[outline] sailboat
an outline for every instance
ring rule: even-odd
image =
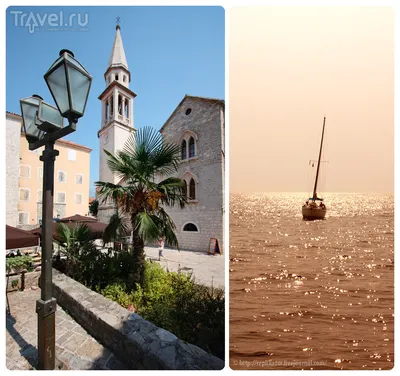
[[[320,168],[322,151],[323,145],[325,126],[326,117],[324,117],[323,124],[321,140],[319,154],[317,165],[316,175],[314,184],[313,193],[312,197],[309,198],[302,207],[302,211],[303,219],[307,220],[311,220],[324,219],[326,214],[326,207],[323,201],[323,198],[319,198],[317,192],[318,183]]]

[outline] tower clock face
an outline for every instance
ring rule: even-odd
[[[107,144],[109,135],[107,134],[109,133],[105,133],[103,141],[104,144]]]

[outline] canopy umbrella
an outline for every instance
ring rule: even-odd
[[[6,225],[6,250],[12,249],[39,246],[39,237],[35,234],[21,229]]]
[[[107,224],[100,222],[96,221],[98,220],[85,222],[83,221],[76,222],[70,221],[65,221],[65,223],[63,218],[60,222],[65,224],[68,228],[73,228],[80,225],[78,224],[84,224],[88,226],[91,231],[91,239],[98,239],[102,238],[104,231],[107,226]],[[52,230],[53,238],[57,239],[57,233],[56,229],[57,229],[58,222],[53,224],[52,225]],[[40,227],[33,230],[31,230],[31,233],[37,234],[41,237],[42,232],[42,228]],[[85,218],[87,217],[82,217]]]
[[[62,223],[69,222],[96,222],[100,223],[97,219],[92,217],[79,215],[80,214],[77,214],[72,216],[63,218],[58,221],[59,222],[64,222]]]

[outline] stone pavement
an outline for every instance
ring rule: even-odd
[[[80,370],[118,370],[129,369],[125,365],[118,360],[112,352],[105,348],[93,338],[78,324],[59,306],[57,306],[56,317],[56,363],[62,365],[61,369]],[[28,289],[22,292],[12,292],[8,294],[8,298],[10,306],[11,315],[6,314],[6,365],[8,369],[13,370],[17,369],[20,370],[35,369],[37,362],[37,316],[35,312],[36,301],[40,296],[40,289],[32,290]]]
[[[160,261],[158,261],[158,247],[145,247],[146,258],[159,262],[164,267],[170,271],[178,271],[179,269],[183,272],[192,272],[197,282],[205,285],[224,288],[225,282],[225,255],[212,255],[205,253],[189,251],[179,251],[175,249],[164,249],[163,256]]]

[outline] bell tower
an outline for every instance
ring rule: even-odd
[[[107,156],[104,151],[105,150],[113,154],[118,150],[122,149],[130,134],[136,131],[134,127],[134,122],[133,103],[136,95],[129,87],[131,77],[122,41],[120,24],[117,24],[116,31],[112,51],[104,77],[106,87],[99,97],[101,101],[102,114],[101,119],[101,126],[98,135],[100,147],[99,181],[108,182],[118,184],[118,179],[110,170],[107,165]],[[111,216],[116,212],[116,208],[114,204],[109,202],[99,204],[98,217],[99,221],[103,222],[108,224]]]

